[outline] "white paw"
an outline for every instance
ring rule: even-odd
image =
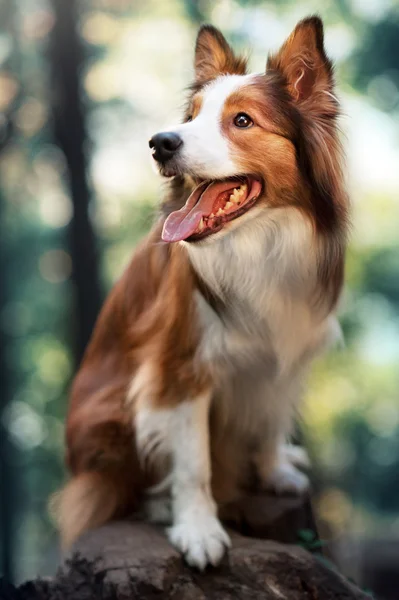
[[[221,560],[226,550],[231,544],[229,537],[216,517],[212,515],[205,515],[195,519],[191,517],[176,524],[168,530],[168,537],[173,546],[181,552],[189,565],[202,570],[209,564],[216,566]]]
[[[288,462],[278,464],[268,478],[267,486],[273,489],[276,493],[281,494],[287,493],[291,494],[300,495],[304,493],[309,489],[310,485],[308,477],[294,466]]]
[[[290,444],[285,444],[281,449],[282,455],[285,460],[295,466],[304,469],[310,468],[310,460],[307,452],[302,446]]]

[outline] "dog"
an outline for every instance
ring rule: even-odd
[[[72,389],[67,425],[67,463],[72,476],[57,498],[57,516],[64,545],[70,545],[83,531],[138,511],[151,521],[169,524],[168,537],[190,565],[200,569],[219,563],[231,542],[218,516],[256,482],[259,489],[274,488],[277,492],[303,493],[308,487],[308,478],[296,467],[302,458],[300,449],[289,444],[303,384],[312,359],[340,337],[335,312],[343,283],[344,259],[348,227],[348,201],[342,174],[342,155],[338,129],[339,105],[334,89],[333,67],[324,49],[322,20],[315,16],[301,20],[278,52],[268,57],[265,73],[247,75],[245,58],[237,57],[219,30],[207,24],[200,28],[195,47],[195,80],[190,89],[184,118],[177,127],[155,134],[149,142],[154,162],[162,175],[170,181],[153,229],[135,252],[132,261],[106,300]]]

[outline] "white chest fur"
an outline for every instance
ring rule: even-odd
[[[316,253],[311,224],[294,208],[271,209],[266,219],[264,213],[259,219],[254,215],[229,235],[224,235],[209,242],[194,245],[186,244],[193,265],[199,275],[214,294],[220,298],[227,308],[222,314],[217,314],[199,294],[198,299],[199,314],[203,325],[203,334],[201,351],[205,360],[216,360],[224,357],[241,363],[240,354],[254,362],[259,353],[275,360],[278,373],[287,373],[297,366],[298,362],[322,342],[326,329],[327,311],[323,302],[314,303],[317,290],[317,273]]]
[[[202,338],[198,358],[211,366],[216,386],[221,389],[229,388],[230,404],[239,395],[245,394],[250,400],[246,403],[248,413],[255,414],[256,419],[260,417],[260,406],[264,406],[267,413],[278,411],[278,406],[282,400],[291,406],[296,403],[302,374],[312,357],[335,336],[339,329],[335,319],[327,314],[325,304],[313,302],[317,291],[316,256],[311,225],[295,208],[270,209],[266,219],[264,210],[258,214],[252,209],[250,218],[231,233],[198,245],[186,244],[194,268],[212,292],[220,298],[226,307],[221,313],[214,311],[199,292],[197,298],[199,315],[202,326]],[[248,424],[249,428],[255,427],[257,423]],[[253,411],[255,401],[258,410]],[[233,407],[225,411],[230,413]]]

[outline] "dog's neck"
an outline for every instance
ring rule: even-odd
[[[202,353],[209,363],[219,364],[218,360],[235,365],[237,369],[244,363],[255,368],[271,358],[276,362],[278,373],[287,373],[308,363],[310,358],[329,338],[329,317],[331,306],[328,290],[321,285],[318,276],[318,243],[312,225],[298,209],[286,207],[264,211],[231,232],[204,244],[185,244],[192,267],[199,280],[197,306],[203,333]]]
[[[296,209],[292,208],[270,209],[269,214],[264,212],[248,221],[228,234],[207,242],[185,244],[192,266],[200,281],[200,291],[207,287],[209,302],[233,311],[234,305],[239,304],[262,316],[264,306],[268,304],[272,295],[283,293],[286,298],[294,298],[305,301],[315,293],[317,286],[317,263],[315,242],[310,222]]]

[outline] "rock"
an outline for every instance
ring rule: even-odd
[[[129,520],[111,523],[83,535],[74,547],[57,574],[52,580],[30,582],[16,591],[18,600],[216,600],[348,600],[370,598],[329,567],[324,562],[301,547],[292,545],[299,540],[301,530],[310,548],[318,548],[317,539],[309,500],[293,497],[281,497],[259,494],[248,497],[225,516],[236,531],[230,531],[233,545],[219,568],[209,568],[203,573],[190,569],[168,542],[162,529],[137,521]],[[277,541],[259,538],[273,538]]]
[[[162,530],[144,523],[123,521],[111,523],[83,536],[74,547],[72,561],[66,564],[63,576],[70,580],[82,581],[81,573],[82,563],[76,558],[77,554],[84,559],[86,569],[88,564],[94,573],[86,578],[90,581],[101,581],[101,595],[95,597],[117,600],[148,599],[164,598],[171,600],[204,600],[208,599],[223,600],[235,599],[296,600],[337,600],[364,599],[369,598],[338,574],[331,570],[314,556],[300,547],[277,542],[250,538],[231,532],[233,546],[219,568],[210,568],[204,573],[200,573],[186,566],[179,555],[169,544]],[[85,594],[75,598],[91,598],[89,591]]]
[[[247,536],[274,540],[294,544],[299,541],[298,532],[302,530],[313,530],[317,538],[317,528],[313,516],[310,498],[292,495],[283,496],[261,493],[250,493],[224,515],[224,521],[231,525],[235,530]]]

